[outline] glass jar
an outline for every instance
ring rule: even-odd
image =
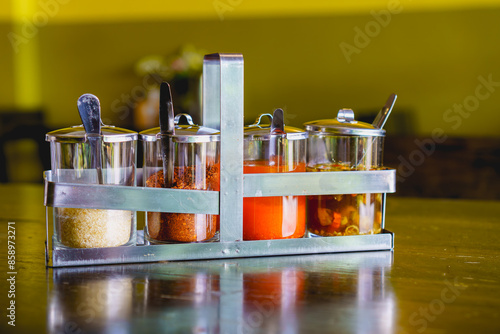
[[[356,121],[352,109],[340,109],[336,119],[319,120],[310,122],[304,124],[309,134],[308,145],[307,172],[350,171],[375,170],[382,167],[383,144],[385,131],[370,124]],[[344,194],[312,196],[307,197],[308,214],[307,212],[308,231],[313,236],[331,236],[369,234],[381,233],[383,198],[382,193],[364,193],[362,194]]]
[[[265,173],[306,172],[306,143],[307,133],[301,129],[283,126],[283,130],[272,132],[270,124],[261,124],[264,117],[269,117],[272,122],[273,116],[269,114],[261,114],[255,123],[245,128],[244,133],[244,161],[243,170],[244,174]],[[305,196],[274,196],[270,197],[244,197],[243,202],[243,240],[262,240],[277,239],[300,238],[304,236],[305,232],[306,201]]]
[[[137,132],[106,125],[101,127],[102,134],[100,142],[101,168],[92,167],[92,150],[82,125],[48,132],[45,139],[50,142],[51,152],[51,167],[54,181],[64,183],[99,184],[98,175],[102,175],[102,183],[108,185],[135,186]],[[109,247],[134,244],[136,240],[136,229],[135,212],[123,210],[68,208],[54,208],[54,241],[56,247],[86,248]]]
[[[144,149],[144,163],[143,170],[144,186],[149,187],[196,190],[208,190],[219,191],[220,162],[219,158],[220,150],[220,135],[218,130],[200,126],[194,125],[190,116],[186,114],[180,114],[175,117],[175,135],[165,135],[169,146],[169,165],[173,170],[166,179],[164,175],[161,142],[162,138],[159,127],[147,130],[140,133]],[[151,243],[182,242],[192,242],[213,241],[217,240],[219,228],[219,216],[208,214],[196,214],[157,212],[146,212],[146,219],[145,236]],[[188,124],[178,124],[183,116]]]

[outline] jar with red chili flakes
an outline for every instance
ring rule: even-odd
[[[194,124],[191,117],[186,114],[178,114],[175,118],[175,132],[167,136],[166,140],[169,146],[169,168],[173,169],[164,176],[161,140],[163,136],[160,132],[160,127],[147,130],[140,133],[144,149],[143,177],[145,186],[150,187],[195,190],[208,190],[219,191],[220,163],[219,159],[220,145],[220,134],[218,130],[200,126]],[[219,216],[210,214],[195,214],[160,212],[146,212],[145,238],[152,243],[173,243],[217,241],[219,228]]]

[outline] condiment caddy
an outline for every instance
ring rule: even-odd
[[[243,57],[239,54],[212,54],[205,56],[203,70],[203,95],[202,128],[191,125],[189,117],[184,116],[185,126],[171,117],[160,122],[160,128],[141,133],[145,148],[158,151],[151,156],[166,157],[145,165],[144,169],[136,169],[135,178],[113,176],[110,170],[127,171],[131,166],[115,156],[123,153],[117,148],[113,156],[123,164],[110,169],[110,162],[104,167],[102,160],[106,153],[100,154],[100,160],[88,159],[80,144],[67,144],[64,139],[54,137],[52,145],[69,146],[72,159],[62,155],[57,161],[75,161],[80,157],[80,163],[91,163],[84,172],[69,172],[69,178],[60,178],[62,168],[53,164],[52,170],[45,172],[45,205],[47,209],[46,226],[46,265],[52,267],[206,259],[383,250],[393,250],[393,233],[384,229],[386,193],[395,192],[395,170],[383,168],[377,157],[381,156],[381,129],[395,99],[371,129],[356,130],[352,112],[346,111],[337,117],[348,127],[343,133],[329,133],[321,124],[309,130],[321,145],[315,146],[317,151],[332,144],[353,141],[359,146],[354,157],[342,160],[344,165],[355,166],[348,170],[327,168],[323,171],[305,172],[304,160],[291,163],[294,172],[281,172],[279,168],[270,172],[249,171],[250,154],[246,145],[250,137],[262,146],[262,138],[270,138],[270,148],[289,132],[297,132],[295,145],[300,149],[302,132],[282,126],[282,111],[277,110],[267,130],[243,128]],[[264,236],[268,240],[253,240],[248,231],[244,231],[244,205],[259,204],[247,201],[262,198],[274,198],[307,199],[352,196],[360,196],[358,210],[378,215],[375,234],[332,236],[337,234],[309,230],[304,237],[285,239],[288,235]],[[129,240],[121,246],[103,243],[84,248],[64,241],[59,230],[62,225],[55,212],[73,210],[88,219],[84,213],[90,211],[109,213],[131,212]],[[177,219],[202,216],[207,235],[198,241],[198,235],[186,233],[183,240],[172,240],[172,231],[162,230],[162,222]],[[181,173],[196,173],[190,168],[195,168],[206,178],[216,172],[221,184],[217,187],[213,184],[178,186]],[[344,223],[343,232],[350,226],[347,218],[342,219],[336,207],[322,200],[318,218],[328,220],[327,225]],[[88,127],[77,129],[87,143],[110,139],[99,120],[99,129]],[[125,145],[135,154],[135,141],[137,133],[124,133],[111,140],[117,147]],[[146,231],[135,231],[135,211],[147,211]],[[189,156],[203,156],[202,162],[176,159],[175,152],[193,149],[196,153]],[[92,114],[96,103],[80,109],[80,114]],[[161,105],[171,108],[172,102],[167,96]],[[368,159],[378,168],[366,168]],[[274,154],[272,159],[284,159],[285,155]],[[81,182],[81,177],[91,178],[91,182]],[[306,206],[296,201],[296,210]],[[299,222],[293,232],[301,230]],[[132,137],[133,143],[122,144]],[[163,186],[158,187],[162,175]],[[350,217],[355,217],[355,213],[349,212]],[[89,146],[93,152],[95,144]],[[358,216],[358,227],[362,224]],[[254,131],[256,136],[248,135]]]

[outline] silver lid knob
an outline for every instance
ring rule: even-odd
[[[344,108],[339,110],[337,116],[337,120],[342,123],[353,123],[355,122],[354,117],[354,113],[352,109]]]

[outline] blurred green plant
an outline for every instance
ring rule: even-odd
[[[135,125],[140,128],[146,128],[157,124],[159,90],[159,86],[162,81],[167,81],[171,85],[175,111],[176,114],[181,113],[188,113],[197,121],[197,117],[200,113],[201,103],[201,77],[203,66],[203,58],[206,52],[190,44],[181,47],[178,52],[167,56],[155,55],[146,56],[140,59],[135,65],[135,73],[144,78],[153,78],[142,82],[154,82],[155,84],[149,86],[144,101],[137,104],[135,112]]]

